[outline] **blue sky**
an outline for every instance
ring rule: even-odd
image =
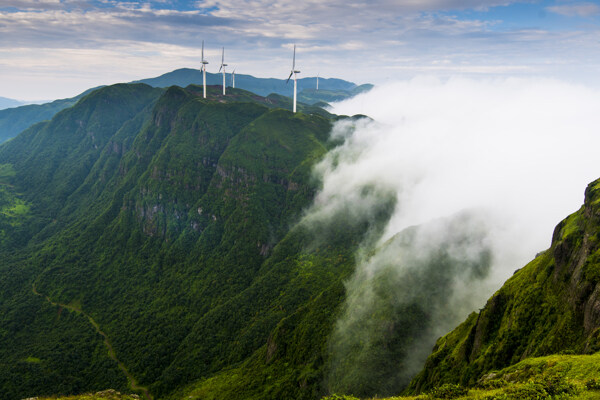
[[[562,0],[524,1],[502,0],[333,0],[329,1],[269,0],[124,1],[106,0],[0,0],[0,96],[29,100],[68,97],[94,86],[151,77],[182,67],[198,67],[201,40],[205,40],[210,73],[217,70],[221,45],[226,47],[226,61],[239,72],[264,77],[287,77],[293,43],[298,44],[298,64],[303,76],[339,77],[360,83],[369,82],[377,84],[424,74],[483,76],[521,75],[554,76],[596,84],[600,75],[600,4],[596,1]]]

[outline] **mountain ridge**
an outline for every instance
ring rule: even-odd
[[[0,106],[0,143],[10,139],[25,129],[39,122],[50,119],[58,112],[73,105],[80,99],[89,93],[101,87],[99,86],[85,91],[75,97],[57,100],[42,104],[16,106],[2,110]],[[303,78],[299,80],[300,86],[299,101],[312,104],[322,101],[336,101],[347,98],[369,89],[369,85],[358,86],[354,83],[338,79],[319,79],[320,85],[324,90],[319,94],[302,93],[301,88],[313,88],[316,84],[316,78]],[[236,74],[238,88],[244,89],[262,96],[273,94],[291,96],[292,86],[285,84],[285,79],[265,78],[257,78],[250,75]],[[199,70],[187,68],[181,68],[156,77],[139,80],[129,83],[145,83],[154,87],[166,88],[173,85],[183,87],[202,84],[202,77]],[[222,85],[222,74],[207,73],[207,85]]]
[[[111,387],[122,392],[128,383],[115,362],[108,357],[102,339],[84,317],[51,305],[31,292],[31,285],[57,303],[76,306],[90,316],[110,338],[114,352],[139,383],[157,397],[166,397],[182,386],[246,361],[251,374],[252,355],[263,350],[277,326],[333,285],[341,289],[341,279],[352,270],[351,248],[344,241],[315,255],[305,255],[303,249],[311,234],[301,230],[289,231],[318,188],[311,175],[312,165],[335,144],[328,139],[332,123],[340,118],[313,107],[295,114],[278,106],[288,104],[289,98],[263,97],[236,88],[224,99],[218,87],[209,87],[209,99],[202,99],[197,87],[160,89],[141,84],[119,84],[94,91],[47,122],[39,123],[0,147],[2,185],[12,197],[2,195],[12,208],[22,202],[27,205],[23,214],[9,218],[0,205],[0,227],[12,237],[19,221],[27,219],[19,242],[2,252],[0,294],[0,354],[0,399],[101,390]],[[296,385],[301,359],[273,376],[299,397],[310,398],[320,385],[318,377],[303,386]],[[355,244],[368,221],[354,221],[341,237]],[[324,366],[320,356],[314,356],[311,373],[321,377]],[[322,311],[330,319],[337,302],[326,302]],[[303,321],[295,321],[285,329],[302,329]],[[320,337],[314,345],[318,355],[325,337]],[[274,390],[270,397],[279,399],[285,392]],[[340,272],[330,284],[328,278],[335,269]],[[22,376],[37,376],[23,386]],[[318,264],[300,261],[307,256]],[[333,269],[323,268],[322,259]]]
[[[560,353],[591,354],[600,350],[600,275],[598,266],[600,247],[600,180],[596,180],[586,187],[584,204],[580,209],[559,223],[554,230],[551,247],[540,254],[526,266],[518,270],[490,299],[480,313],[474,313],[456,329],[438,341],[423,370],[411,383],[411,391],[421,391],[446,383],[458,383],[469,386],[473,386],[482,375],[496,369],[504,368],[528,358]]]

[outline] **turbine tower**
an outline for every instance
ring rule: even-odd
[[[234,67],[232,74],[232,88],[235,88],[235,69]]]
[[[295,70],[295,59],[296,45],[294,45],[293,62],[293,64],[291,72],[286,82],[286,84],[288,83],[292,76],[293,74],[294,78],[294,84],[293,105],[293,113],[296,113],[296,106],[297,100],[296,102],[297,96],[297,78],[296,74],[301,72],[297,70]]]
[[[316,79],[316,89],[318,92],[319,86],[319,72]]]
[[[209,62],[204,59],[204,41],[202,41],[202,62],[201,60],[202,65],[203,83],[203,97],[206,98],[206,65]]]
[[[223,80],[223,95],[227,94],[226,93],[226,74],[225,67],[228,65],[224,63],[224,46],[222,49],[222,62],[219,71],[220,72],[222,68]]]

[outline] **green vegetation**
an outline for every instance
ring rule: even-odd
[[[580,400],[587,399],[600,399],[600,388],[597,378],[600,374],[600,352],[593,355],[556,355],[526,359],[510,367],[497,371],[493,371],[483,376],[472,386],[466,387],[456,384],[446,384],[432,389],[418,396],[399,396],[387,398],[382,398],[379,400],[404,400],[419,399],[423,400],[444,399],[483,400],[513,400],[566,399]],[[333,395],[322,400],[359,400],[353,397]]]
[[[77,103],[78,99],[95,89],[91,89],[73,98],[63,99],[39,105],[35,104],[21,106],[0,110],[0,143],[8,140],[14,137],[22,131],[31,126],[42,121],[49,120],[57,113],[62,110],[70,107]]]
[[[306,112],[295,114],[277,107],[290,101],[276,96],[265,98],[236,89],[225,99],[212,87],[206,101],[199,96],[198,87],[157,89],[141,84],[111,86],[92,92],[48,122],[40,123],[0,147],[0,163],[13,195],[1,194],[7,210],[28,210],[14,215],[28,218],[19,243],[0,253],[0,399],[76,394],[111,387],[121,391],[127,388],[126,371],[156,398],[177,398],[178,393],[202,392],[221,399],[223,391],[248,398],[315,398],[322,394],[328,334],[344,294],[343,282],[354,269],[354,252],[366,233],[381,221],[349,220],[319,228],[328,240],[316,245],[314,227],[295,225],[319,188],[310,170],[333,145],[327,136],[336,117],[318,108],[300,108]],[[109,337],[114,359],[107,349],[104,336]],[[51,301],[31,293],[32,286]]]
[[[11,164],[0,164],[0,249],[8,250],[17,246],[23,242],[27,228],[26,224],[29,219],[30,206],[19,195],[12,184],[16,172]]]
[[[82,395],[67,396],[39,397],[41,398],[36,397],[35,400],[138,400],[140,397],[134,394],[123,394],[113,389],[105,390],[93,393],[82,394]]]

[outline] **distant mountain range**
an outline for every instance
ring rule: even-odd
[[[286,79],[266,78],[258,78],[250,75],[236,74],[235,79],[236,87],[264,96],[274,93],[290,96],[293,94],[293,82],[286,83]],[[136,81],[131,83],[144,83],[154,87],[168,87],[174,85],[185,87],[191,84],[202,84],[202,74],[200,70],[186,68],[182,68],[162,75],[158,77]],[[319,89],[324,90],[345,91],[349,92],[358,86],[354,83],[339,79],[331,78],[327,79],[319,78]],[[316,89],[316,77],[301,78],[297,81],[299,93],[306,89]],[[218,73],[207,73],[207,85],[222,85],[222,74]],[[226,86],[232,86],[231,73],[226,73]]]
[[[23,102],[16,100],[8,98],[2,97],[0,97],[0,110],[13,107],[18,107],[24,104]]]
[[[58,100],[40,105],[23,105],[15,100],[6,99],[9,108],[3,109],[2,104],[4,98],[0,98],[0,143],[14,137],[21,132],[36,123],[51,119],[55,114],[64,109],[72,106],[81,98],[97,88],[92,88],[72,98]],[[309,104],[321,103],[320,106],[325,106],[327,102],[339,101],[371,89],[372,85],[364,85],[358,86],[354,83],[344,80],[331,78],[327,79],[319,78],[319,91],[316,90],[316,78],[303,78],[298,80],[299,101]],[[292,83],[286,84],[286,79],[264,78],[257,78],[250,75],[236,74],[236,87],[264,96],[274,93],[285,96],[291,96],[293,88]],[[199,70],[183,68],[152,78],[140,80],[132,83],[144,83],[153,87],[164,88],[174,86],[186,87],[192,84],[202,84],[202,75]],[[207,85],[222,85],[222,74],[207,73]],[[231,74],[227,74],[227,85],[231,87]]]

